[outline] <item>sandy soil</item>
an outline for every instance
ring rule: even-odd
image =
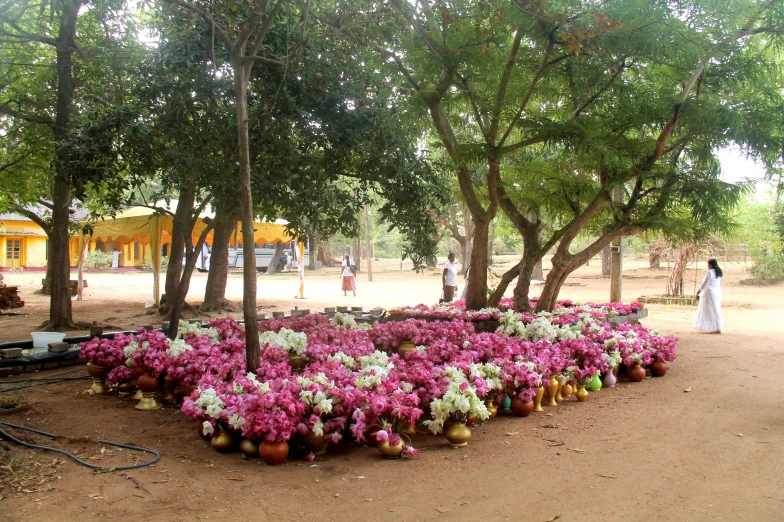
[[[335,450],[319,462],[290,461],[281,467],[267,467],[256,460],[214,453],[196,434],[193,423],[169,407],[152,413],[133,410],[133,401],[86,394],[87,382],[77,381],[30,389],[23,395],[32,409],[2,419],[74,437],[85,436],[156,448],[164,456],[156,466],[131,471],[99,474],[53,456],[11,446],[14,471],[0,474],[7,486],[0,504],[0,520],[44,520],[302,520],[557,520],[784,520],[784,415],[780,405],[781,375],[784,371],[782,286],[759,288],[738,285],[747,275],[742,265],[729,265],[725,277],[724,335],[705,335],[690,331],[694,308],[652,305],[646,324],[680,336],[679,357],[665,378],[634,384],[624,381],[615,389],[596,392],[585,405],[571,400],[525,419],[503,416],[476,429],[468,448],[451,450],[442,438],[418,434],[413,441],[423,452],[414,460],[383,461],[374,448],[358,447]],[[337,305],[391,306],[436,301],[440,292],[440,276],[384,271],[376,272],[372,284],[361,273],[357,298],[340,296],[337,271],[307,276],[307,301],[290,299],[299,288],[295,273],[259,278],[261,311]],[[161,321],[145,314],[144,301],[149,299],[149,274],[90,274],[85,300],[74,304],[74,318],[126,326]],[[0,317],[0,339],[25,338],[45,318],[47,302],[31,293],[40,274],[8,274],[6,283],[21,283],[28,316]],[[569,279],[561,298],[607,300],[610,284],[594,265],[582,268]],[[664,291],[667,272],[650,272],[641,262],[625,261],[624,300]],[[133,462],[132,455],[95,444],[73,442],[65,445],[106,466]],[[192,302],[198,304],[207,276],[197,275],[192,286]],[[241,275],[231,275],[228,298],[240,299]],[[14,490],[25,471],[34,477],[19,491]]]

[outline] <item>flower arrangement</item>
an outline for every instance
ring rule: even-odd
[[[80,344],[80,359],[108,368],[114,368],[124,363],[125,357],[124,348],[131,343],[131,338],[121,333],[115,335],[114,340],[95,338],[89,341]]]
[[[476,388],[471,385],[463,372],[459,368],[448,366],[443,369],[442,375],[448,378],[448,383],[446,391],[442,397],[434,399],[430,404],[431,415],[432,419],[422,422],[435,434],[442,433],[446,421],[466,423],[470,418],[479,421],[484,421],[488,419],[490,414],[486,406],[477,393]]]
[[[296,355],[304,355],[307,348],[307,335],[302,332],[296,332],[283,326],[276,334],[274,331],[266,331],[261,333],[259,337],[261,345],[277,346],[285,352]]]

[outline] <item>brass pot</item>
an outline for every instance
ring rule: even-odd
[[[405,360],[405,357],[407,353],[411,352],[416,350],[416,346],[412,342],[408,341],[403,341],[399,347],[398,352],[399,356]]]
[[[258,458],[259,456],[258,445],[254,442],[248,439],[243,438],[239,445],[239,449],[241,453],[245,456],[249,458]]]
[[[577,388],[577,392],[576,390],[575,395],[579,402],[585,402],[587,401],[589,397],[589,393],[584,385],[578,385]]]
[[[88,362],[86,366],[88,374],[92,377],[93,383],[90,389],[92,391],[96,394],[106,394],[109,390],[106,384],[106,376],[109,370],[103,366]]]
[[[445,429],[444,434],[447,439],[453,448],[463,447],[466,446],[471,437],[471,429],[467,427],[465,423],[453,422],[449,427]]]
[[[219,430],[213,437],[210,443],[213,449],[221,453],[230,453],[237,449],[239,442],[238,438],[234,434],[227,430]]]
[[[303,438],[305,446],[313,452],[317,454],[322,453],[327,449],[328,441],[324,435],[316,435],[313,431],[309,431]]]
[[[574,392],[572,385],[569,383],[565,383],[562,388],[561,393],[564,398],[565,399],[571,396]]]
[[[382,441],[377,443],[377,447],[379,450],[383,458],[389,459],[393,459],[400,458],[402,454],[404,447],[403,441],[401,440],[395,445],[391,447],[388,441]]]
[[[288,362],[292,369],[292,373],[299,373],[304,369],[305,365],[305,359],[300,355],[289,353],[288,358]]]

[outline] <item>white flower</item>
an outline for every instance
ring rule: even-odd
[[[352,314],[346,313],[342,313],[338,312],[337,314],[336,312],[330,321],[333,325],[345,327],[352,330],[355,330],[359,328],[359,326],[355,318]]]
[[[300,332],[295,332],[286,328],[281,328],[280,332],[276,333],[272,331],[268,331],[264,332],[259,335],[260,344],[280,347],[284,351],[298,355],[303,355],[307,349],[307,334]]]
[[[171,341],[169,347],[166,352],[170,358],[175,358],[180,355],[186,351],[193,350],[193,347],[188,344],[183,340],[179,338]]]
[[[221,400],[221,404],[213,403],[207,406],[206,411],[205,409],[206,414],[215,419],[218,419],[223,410],[223,404]]]
[[[228,422],[233,428],[238,430],[242,428],[248,421],[242,417],[238,413],[234,413],[228,417]]]
[[[202,430],[205,435],[212,435],[214,432],[214,428],[212,424],[208,421],[204,421],[202,425]]]

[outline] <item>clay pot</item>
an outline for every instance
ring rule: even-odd
[[[640,382],[644,380],[646,375],[646,371],[642,366],[638,364],[634,364],[632,367],[628,368],[627,375],[631,382]]]
[[[669,364],[665,361],[659,358],[656,358],[649,367],[652,377],[663,377],[667,372],[669,368]]]
[[[258,445],[254,442],[248,439],[243,438],[239,445],[239,449],[241,453],[245,456],[249,458],[255,458],[259,457]]]
[[[268,465],[279,465],[284,463],[287,458],[289,450],[289,446],[287,442],[281,442],[269,443],[264,441],[259,444],[258,451],[260,458]]]
[[[535,405],[533,401],[524,402],[516,396],[511,399],[511,410],[514,415],[518,417],[526,417],[530,415],[534,410]]]
[[[466,446],[471,437],[471,429],[467,427],[465,423],[453,422],[449,427],[444,430],[444,435],[450,443],[453,448],[456,448]]]
[[[389,441],[382,441],[377,444],[377,446],[383,458],[389,459],[393,459],[400,458],[404,449],[404,445],[401,439],[395,446],[390,446]]]
[[[213,449],[221,453],[228,453],[232,452],[237,448],[239,441],[237,437],[228,430],[219,430],[213,437],[210,443]]]
[[[150,374],[146,374],[146,373],[137,378],[137,385],[139,389],[143,392],[152,393],[157,392],[158,388],[158,379]]]
[[[156,397],[158,386],[158,378],[146,373],[137,378],[137,386],[142,393],[142,397],[138,404],[134,408],[144,411],[148,411],[160,409],[162,406]]]

